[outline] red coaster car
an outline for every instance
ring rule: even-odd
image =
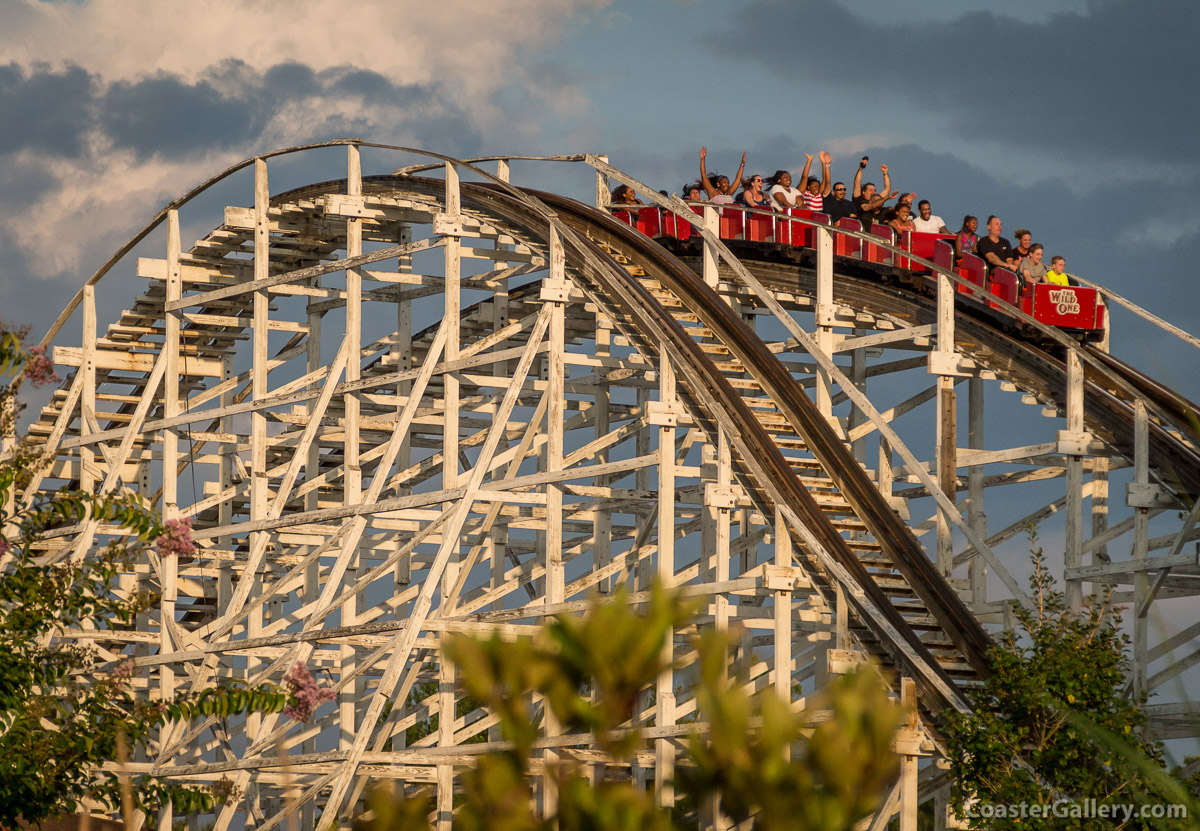
[[[1043,283],[1037,283],[1027,287],[1022,299],[1024,305],[1031,300],[1032,316],[1041,323],[1067,329],[1097,329],[1103,326],[1103,305],[1097,302],[1097,291],[1091,288],[1076,286],[1061,286]]]

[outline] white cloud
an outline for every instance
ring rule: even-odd
[[[70,273],[84,277],[103,262],[115,248],[150,218],[169,198],[165,194],[180,195],[187,187],[213,172],[215,159],[203,158],[187,162],[135,161],[132,151],[107,151],[95,154],[105,159],[105,164],[97,168],[91,160],[43,160],[30,151],[21,151],[11,162],[17,165],[45,165],[61,185],[44,193],[30,205],[19,206],[15,211],[7,202],[0,210],[0,218],[11,241],[28,255],[38,278]],[[89,251],[103,252],[90,257],[84,254]],[[35,222],[21,221],[31,216],[38,218]],[[112,182],[120,182],[122,187],[112,188]]]
[[[139,154],[112,141],[94,115],[80,113],[82,149],[78,157],[50,159],[23,151],[6,156],[5,164],[48,172],[59,186],[0,206],[0,232],[25,255],[34,276],[45,279],[91,271],[163,204],[229,164],[255,153],[335,135],[357,135],[367,139],[421,147],[456,136],[460,146],[428,146],[432,150],[455,152],[481,134],[505,125],[509,134],[536,133],[537,124],[513,123],[494,94],[508,84],[531,91],[540,104],[559,114],[585,108],[573,83],[540,79],[526,62],[581,17],[607,6],[610,0],[508,0],[498,4],[471,0],[358,0],[349,6],[320,0],[206,0],[202,3],[173,0],[88,0],[78,3],[20,0],[0,6],[0,64],[15,63],[29,74],[78,65],[97,79],[97,107],[107,89],[166,75],[184,84],[206,83],[243,103],[251,101],[264,70],[291,61],[314,70],[361,70],[378,74],[398,88],[429,87],[430,94],[384,100],[328,85],[312,94],[289,89],[272,105],[263,124],[244,139],[185,153],[169,146]],[[240,61],[252,71],[225,73],[222,63]]]
[[[1192,213],[1186,216],[1171,215],[1151,217],[1124,228],[1116,240],[1118,245],[1144,246],[1153,248],[1168,247],[1174,245],[1196,233],[1196,229],[1200,226],[1200,218]]]
[[[346,5],[319,0],[210,0],[200,3],[171,0],[93,0],[79,4],[23,0],[0,13],[0,62],[15,62],[27,68],[43,62],[55,67],[75,63],[109,81],[137,79],[161,71],[195,82],[208,68],[225,59],[238,59],[259,70],[291,60],[318,70],[348,65],[369,69],[399,83],[441,83],[472,95],[493,88],[505,78],[505,67],[531,46],[548,42],[579,12],[604,7],[610,0],[509,0],[503,3],[480,3],[473,0],[442,0],[438,2],[362,0]]]
[[[871,134],[859,134],[840,137],[828,140],[826,144],[829,152],[836,157],[853,152],[861,152],[862,148],[877,147],[887,147],[904,141],[903,137],[883,132]]]

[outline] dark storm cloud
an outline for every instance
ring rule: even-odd
[[[438,85],[396,84],[378,73],[347,66],[316,72],[300,63],[282,63],[260,72],[235,59],[216,64],[194,83],[166,73],[106,85],[77,66],[54,72],[40,67],[28,72],[15,65],[0,66],[0,155],[28,148],[63,157],[86,156],[83,135],[98,130],[118,150],[132,150],[138,158],[182,158],[271,140],[263,135],[272,119],[293,105],[306,102],[314,112],[331,111],[305,125],[305,140],[357,134],[371,137],[380,122],[396,123],[419,136],[422,142],[452,152],[473,153],[482,145],[482,136],[466,112],[456,106]],[[346,118],[331,102],[360,101],[362,116]]]
[[[971,13],[947,22],[902,24],[877,23],[858,16],[833,0],[759,0],[747,6],[738,5],[732,28],[709,34],[709,41],[732,59],[760,61],[766,70],[780,77],[817,81],[846,89],[847,95],[866,92],[907,98],[912,104],[948,117],[953,128],[964,136],[994,138],[1022,147],[1171,162],[1192,161],[1200,100],[1200,54],[1195,45],[1200,33],[1200,17],[1192,0],[1094,0],[1086,13],[1059,14],[1044,22],[1023,22],[987,13]],[[787,33],[787,46],[772,46],[775,33]],[[760,43],[764,48],[729,49],[727,45]]]
[[[120,82],[110,86],[103,98],[99,125],[118,146],[132,149],[142,158],[164,150],[170,155],[188,155],[200,149],[216,150],[241,144],[259,134],[268,115],[255,95],[224,94],[206,80],[191,85],[169,75],[133,82]]]
[[[308,66],[294,62],[286,62],[271,67],[262,74],[261,86],[268,90],[275,90],[278,94],[291,97],[316,95],[320,88],[317,82],[316,73]],[[227,73],[232,74],[240,70],[245,70],[245,65],[238,62],[237,66],[228,68]]]
[[[395,84],[379,73],[344,66],[315,73],[303,64],[285,63],[258,73],[238,61],[228,61],[213,68],[206,78],[190,85],[171,75],[113,85],[106,91],[100,108],[104,130],[120,146],[132,148],[141,155],[185,156],[193,152],[241,145],[258,137],[272,117],[291,104],[316,98],[331,101],[358,100],[364,105],[364,115],[355,119],[333,114],[308,123],[308,139],[370,133],[374,112],[400,107],[411,111],[411,127],[419,133],[459,148],[479,142],[479,135],[462,112],[447,103],[447,98],[436,85]]]
[[[364,99],[383,100],[392,100],[398,103],[405,103],[410,100],[413,94],[428,93],[427,89],[412,85],[397,87],[381,74],[372,71],[355,69],[347,71],[343,70],[326,71],[322,76],[330,91],[336,94],[360,97]]]
[[[58,185],[59,181],[43,159],[30,164],[0,164],[0,191],[7,205],[27,205]]]
[[[82,134],[89,119],[89,107],[94,91],[94,80],[81,68],[71,67],[61,71],[52,71],[47,68],[37,68],[28,73],[13,63],[0,67],[0,155],[27,148],[58,155],[73,156],[80,152]]]

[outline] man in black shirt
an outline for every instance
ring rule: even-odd
[[[846,198],[847,188],[843,182],[836,182],[833,186],[831,193],[823,197],[823,212],[829,216],[831,224],[836,224],[840,219],[854,216],[855,212],[853,203]]]
[[[988,275],[996,267],[1007,268],[1016,271],[1017,261],[1013,256],[1013,250],[1010,242],[1001,236],[1002,224],[998,217],[991,215],[987,222],[988,235],[977,241],[975,248],[975,253],[986,261]]]
[[[881,171],[883,175],[883,189],[882,193],[877,192],[874,183],[861,184],[862,174],[868,160],[864,156],[856,173],[853,185],[853,203],[857,217],[863,225],[863,230],[869,232],[872,223],[878,220],[881,211],[887,201],[898,196],[899,192],[890,192],[891,182],[887,165],[881,165]]]

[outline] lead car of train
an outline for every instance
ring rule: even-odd
[[[967,253],[956,266],[953,248],[954,235],[904,231],[899,233],[889,226],[876,224],[865,230],[857,219],[843,218],[835,226],[849,231],[866,232],[867,238],[843,234],[834,234],[834,257],[875,265],[875,269],[907,272],[915,278],[929,271],[923,264],[871,242],[871,236],[960,275],[971,286],[957,285],[957,291],[969,294],[1005,318],[1005,322],[1020,325],[992,298],[1000,298],[1043,324],[1057,327],[1088,341],[1102,339],[1104,332],[1106,306],[1096,289],[1079,285],[1061,286],[1042,283],[1025,284],[1016,274],[1006,268],[994,268],[989,276],[983,259]],[[784,211],[765,211],[733,205],[716,206],[719,214],[719,236],[725,241],[785,247],[797,250],[814,248],[816,229],[812,223],[830,225],[830,219],[826,214],[795,208]],[[654,239],[667,243],[697,241],[701,238],[693,223],[656,206],[629,207],[613,205],[610,209],[614,216]],[[696,214],[703,215],[704,205],[691,205]]]

